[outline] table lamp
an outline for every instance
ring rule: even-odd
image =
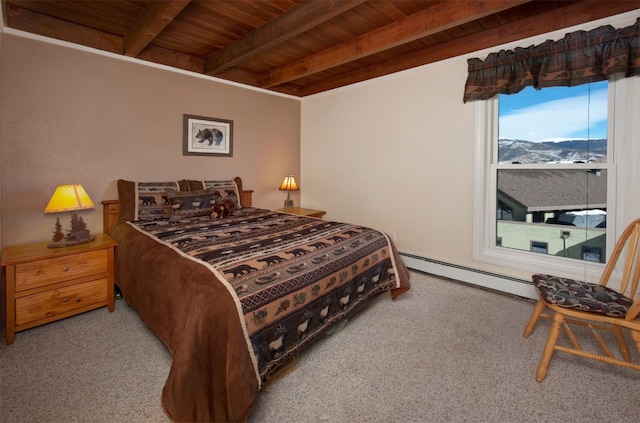
[[[46,213],[57,213],[91,209],[95,207],[91,199],[81,184],[70,184],[66,185],[59,185],[55,190],[44,211]],[[56,221],[55,229],[53,233],[52,242],[47,246],[51,248],[64,247],[88,242],[93,240],[96,236],[91,236],[86,224],[75,212],[71,217],[71,228],[65,237],[61,230],[61,225],[58,217]]]
[[[294,176],[290,174],[291,175],[286,175],[279,189],[280,190],[286,190],[288,193],[287,198],[284,203],[284,209],[293,208],[293,201],[290,195],[290,192],[300,190],[295,180]]]

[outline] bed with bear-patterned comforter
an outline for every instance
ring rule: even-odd
[[[370,299],[385,291],[391,291],[393,295],[408,289],[408,273],[386,234],[362,226],[245,207],[223,219],[200,216],[174,221],[168,219],[119,223],[109,231],[118,242],[117,279],[124,298],[167,346],[173,355],[173,362],[162,396],[163,407],[169,416],[175,421],[242,421],[247,419],[262,383],[284,363],[325,333],[335,324],[351,315]]]

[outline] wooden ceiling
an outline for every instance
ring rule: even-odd
[[[300,97],[317,93],[456,56],[633,10],[640,8],[640,1],[592,0],[568,1],[486,0],[233,0],[63,0],[1,0],[6,27],[203,74]]]

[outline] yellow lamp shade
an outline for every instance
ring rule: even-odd
[[[279,189],[280,190],[287,190],[287,198],[284,203],[285,210],[293,207],[293,201],[291,198],[290,191],[295,191],[299,190],[299,186],[297,184],[293,175],[289,174],[290,175],[286,175]]]
[[[66,185],[59,185],[55,190],[45,209],[44,213],[51,213],[71,211],[88,209],[92,209],[95,207],[93,202],[81,184],[70,184]]]
[[[280,187],[279,186],[279,190],[295,191],[299,190],[299,188],[297,184],[293,175],[286,175]]]

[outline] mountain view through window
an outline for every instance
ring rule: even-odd
[[[608,161],[607,138],[608,82],[604,81],[573,87],[552,87],[539,90],[529,87],[517,94],[499,96],[498,137],[496,141],[495,175],[496,181],[496,244],[503,247],[590,261],[604,262],[606,253],[607,169]]]

